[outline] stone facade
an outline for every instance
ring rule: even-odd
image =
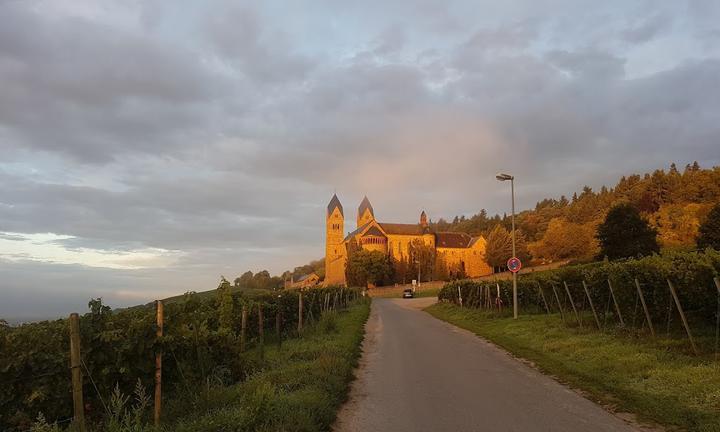
[[[358,208],[357,219],[357,229],[343,237],[344,217],[343,207],[335,194],[326,208],[326,251],[325,264],[326,274],[324,285],[345,284],[345,267],[347,260],[347,244],[354,239],[363,249],[378,251],[391,255],[397,261],[408,258],[410,254],[410,246],[413,241],[419,239],[436,250],[436,256],[444,258],[449,269],[454,268],[461,268],[467,277],[475,277],[491,274],[493,269],[484,261],[486,240],[481,236],[473,237],[464,233],[433,232],[429,227],[427,215],[423,210],[418,224],[401,224],[380,222],[375,219],[374,210],[366,196]]]

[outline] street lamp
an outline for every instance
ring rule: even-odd
[[[514,176],[504,173],[498,173],[495,178],[499,181],[510,181],[511,183],[512,212],[511,218],[512,228],[512,253],[513,257],[516,257],[515,228],[515,216],[514,193]],[[518,319],[517,283],[517,272],[513,272],[513,303],[514,319]]]

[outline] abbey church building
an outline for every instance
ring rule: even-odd
[[[364,249],[378,251],[391,255],[396,260],[408,259],[410,255],[410,245],[415,240],[420,240],[427,245],[434,247],[438,258],[442,257],[448,267],[460,268],[467,277],[476,277],[493,273],[492,269],[484,260],[486,240],[481,236],[473,237],[465,233],[451,232],[433,232],[429,225],[427,216],[424,211],[420,215],[418,223],[408,224],[378,222],[375,218],[374,209],[366,196],[358,208],[356,230],[344,235],[344,211],[339,199],[335,194],[326,208],[326,226],[325,285],[345,284],[345,270],[349,242],[354,241]]]

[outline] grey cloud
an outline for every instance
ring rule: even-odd
[[[634,44],[647,42],[663,31],[667,31],[671,25],[671,21],[665,14],[658,13],[645,18],[635,25],[622,32],[622,38],[626,41]]]
[[[123,192],[114,192],[90,187],[38,184],[6,175],[0,189],[0,199],[14,203],[14,207],[0,213],[0,229],[13,232],[51,232],[72,235],[79,238],[61,241],[69,247],[101,246],[112,249],[131,249],[143,246],[170,249],[223,245],[239,247],[277,247],[289,242],[300,243],[308,239],[308,235],[294,225],[293,217],[307,217],[308,208],[296,208],[291,215],[281,216],[292,200],[302,199],[303,193],[295,185],[279,183],[264,189],[267,199],[262,197],[263,190],[238,178],[224,177],[215,181],[190,180],[173,184],[160,182],[138,184]]]
[[[204,28],[217,51],[218,57],[221,61],[234,67],[237,71],[254,79],[258,82],[271,83],[280,81],[301,79],[312,67],[312,61],[297,53],[293,53],[289,45],[289,36],[279,28],[270,27],[267,21],[261,19],[255,9],[230,2],[220,2],[221,6],[209,12],[204,23]]]
[[[606,52],[596,52],[588,51],[580,52],[558,51],[552,51],[547,54],[549,62],[560,69],[569,73],[586,75],[590,78],[602,81],[605,80],[619,78],[624,75],[624,66],[625,60]]]
[[[167,45],[145,36],[131,35],[79,19],[68,21],[47,19],[25,9],[20,1],[2,5],[0,17],[0,79],[3,83],[3,96],[0,100],[0,126],[4,126],[7,141],[16,141],[27,147],[67,154],[85,161],[108,161],[116,155],[132,151],[159,153],[173,145],[188,145],[180,139],[192,137],[193,132],[184,126],[189,123],[202,124],[201,106],[219,94],[215,85],[220,79],[201,66],[198,55],[190,51]]]

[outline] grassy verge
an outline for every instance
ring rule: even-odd
[[[443,288],[439,287],[438,288],[434,288],[422,291],[417,292],[415,296],[416,298],[431,297],[437,297],[439,292],[439,291]]]
[[[698,358],[665,349],[662,345],[622,335],[567,328],[555,316],[537,315],[522,316],[519,320],[495,317],[481,310],[462,308],[446,303],[440,303],[425,309],[433,316],[474,332],[518,356],[534,362],[541,370],[576,388],[583,390],[592,398],[617,410],[636,413],[641,421],[655,422],[672,429],[696,431],[720,431],[720,367],[709,358]]]
[[[326,314],[314,325],[308,328],[302,338],[285,341],[279,349],[277,345],[265,347],[263,361],[258,351],[247,353],[253,372],[243,383],[230,386],[215,386],[210,383],[206,388],[196,389],[197,395],[191,404],[186,401],[171,403],[168,410],[168,425],[165,429],[179,432],[202,431],[322,431],[330,429],[340,405],[345,401],[360,353],[364,331],[363,327],[369,313],[369,301],[337,314]]]

